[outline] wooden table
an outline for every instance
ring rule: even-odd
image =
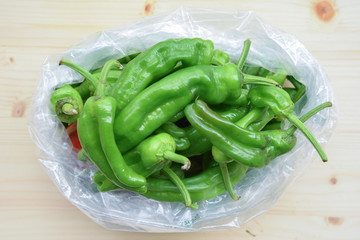
[[[359,165],[360,129],[359,93],[360,85],[360,6],[356,0],[330,0],[326,1],[306,0],[200,1],[161,0],[143,1],[98,1],[0,0],[0,82],[1,86],[0,105],[0,149],[1,154],[0,181],[0,239],[169,239],[196,239],[200,238],[213,239],[327,239],[360,239],[360,180]],[[105,230],[92,221],[63,197],[52,182],[37,159],[38,150],[30,138],[26,125],[33,92],[40,74],[41,65],[46,56],[64,51],[73,43],[94,32],[113,28],[145,17],[149,15],[172,11],[181,5],[192,7],[206,7],[224,10],[252,10],[269,23],[296,36],[320,62],[331,80],[336,93],[339,118],[336,130],[326,147],[329,162],[324,164],[317,158],[301,179],[291,186],[272,209],[239,229],[201,233],[163,234],[155,234],[120,232]]]

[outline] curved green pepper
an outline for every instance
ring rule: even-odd
[[[293,113],[294,104],[291,99],[288,93],[284,90],[280,88],[271,86],[258,86],[251,89],[248,96],[250,100],[251,104],[257,107],[266,107],[268,106],[275,115],[277,119],[281,120],[285,118],[287,119],[301,131],[313,145],[319,154],[323,161],[327,161],[327,157],[325,153],[316,139],[306,127]]]

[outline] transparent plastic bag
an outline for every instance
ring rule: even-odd
[[[237,195],[242,197],[236,202],[226,193],[207,201],[200,202],[197,210],[187,208],[181,203],[161,202],[149,199],[132,192],[120,191],[102,193],[98,192],[92,178],[96,168],[78,160],[64,128],[50,108],[50,96],[55,87],[67,83],[81,82],[83,78],[65,66],[59,66],[60,59],[64,58],[74,62],[89,70],[100,66],[110,59],[118,59],[124,56],[142,51],[160,41],[170,38],[185,38],[198,37],[212,40],[216,48],[227,52],[234,62],[239,57],[245,39],[250,39],[252,43],[247,62],[262,66],[273,71],[285,70],[307,86],[306,95],[296,104],[295,115],[300,116],[317,105],[326,101],[335,101],[332,87],[326,75],[316,60],[297,39],[272,27],[260,19],[252,12],[227,12],[204,9],[194,9],[180,8],[168,14],[153,16],[113,30],[101,32],[87,37],[62,54],[51,56],[45,60],[39,82],[34,93],[31,113],[29,118],[28,127],[34,141],[41,150],[39,159],[54,182],[65,197],[97,223],[109,229],[128,231],[159,232],[194,231],[217,230],[238,227],[270,209],[289,185],[302,175],[313,159],[320,160],[314,149],[301,133],[297,132],[298,141],[296,147],[290,152],[276,159],[264,168],[250,170],[234,188]],[[324,147],[334,129],[337,117],[335,107],[323,110],[305,124]]]

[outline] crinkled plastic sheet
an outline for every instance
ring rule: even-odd
[[[226,193],[207,201],[199,202],[199,210],[187,208],[181,203],[170,203],[151,200],[132,192],[120,191],[100,193],[92,182],[92,176],[98,169],[80,161],[72,151],[71,143],[63,127],[54,113],[50,111],[49,99],[54,88],[62,84],[79,82],[83,80],[81,76],[64,66],[59,66],[59,60],[63,58],[70,60],[89,70],[100,66],[110,59],[115,59],[144,50],[156,43],[169,38],[187,38],[198,37],[212,40],[217,48],[229,53],[234,62],[240,56],[244,39],[251,39],[252,43],[247,61],[274,71],[285,69],[307,86],[307,93],[295,107],[295,112],[298,117],[317,105],[326,101],[335,101],[333,91],[329,80],[317,61],[295,37],[278,30],[261,20],[252,12],[247,11],[227,12],[204,9],[194,9],[180,8],[168,14],[153,16],[113,30],[105,31],[87,37],[62,54],[48,57],[43,65],[40,79],[34,93],[31,113],[29,118],[28,127],[34,141],[41,150],[39,160],[43,165],[51,178],[65,197],[97,223],[109,229],[128,231],[159,232],[194,231],[217,230],[238,227],[269,210],[292,182],[302,175],[313,159],[320,161],[312,146],[301,133],[297,132],[298,141],[296,146],[291,152],[276,159],[264,168],[249,170],[245,176],[235,187],[235,193],[242,198],[235,202]],[[305,123],[323,147],[328,140],[335,127],[337,116],[334,107],[322,111]]]

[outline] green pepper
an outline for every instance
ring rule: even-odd
[[[323,161],[327,161],[327,157],[325,153],[316,139],[306,127],[293,113],[294,104],[291,99],[288,93],[284,90],[280,88],[271,86],[258,86],[251,89],[248,96],[250,100],[251,104],[257,107],[269,107],[271,111],[275,114],[276,118],[280,120],[286,118],[302,132],[312,144],[319,154]]]
[[[249,129],[255,131],[259,131],[263,129],[269,129],[267,130],[274,129],[280,129],[281,123],[278,119],[274,119],[275,115],[271,109],[267,109],[269,110],[266,112],[264,117],[259,121],[254,122],[249,125]],[[300,100],[300,98],[304,96],[306,89],[305,85],[304,85],[298,81],[292,76],[288,76],[289,81],[294,85],[294,88],[283,88],[289,95],[294,104],[295,103]],[[268,126],[268,125],[272,125],[273,126]]]
[[[183,170],[188,170],[191,164],[189,160],[185,157],[181,155],[175,153],[176,144],[172,136],[166,133],[160,133],[146,139],[134,148],[126,153],[124,155],[124,159],[128,166],[141,175],[147,177],[156,172],[160,170],[165,166],[170,164],[171,162],[175,162],[183,164]]]
[[[230,182],[231,181],[229,175],[227,165],[230,159],[221,151],[216,147],[214,145],[212,148],[212,154],[214,159],[219,165],[222,172],[222,174],[226,188],[229,194],[234,200],[238,200],[238,196],[234,193],[232,186]],[[267,108],[254,108],[238,121],[234,124],[242,128],[247,128],[251,123],[259,120],[263,118],[264,115],[267,110]]]
[[[124,155],[124,158],[128,165],[136,172],[145,177],[147,177],[155,173],[160,171],[162,175],[167,176],[178,188],[182,195],[184,199],[185,205],[188,207],[197,208],[197,206],[192,204],[191,198],[186,188],[179,177],[169,166],[172,162],[181,163],[182,165],[181,170],[188,170],[191,165],[190,161],[185,157],[181,155],[175,153],[176,144],[172,137],[168,134],[164,133],[159,134],[155,135],[148,138],[143,141],[137,146],[135,148]]]
[[[56,114],[61,122],[68,123],[72,123],[76,121],[79,115],[83,108],[83,102],[81,97],[79,93],[73,88],[69,85],[65,85],[55,90],[52,94],[50,98],[51,108]]]
[[[116,108],[116,103],[114,98],[104,96],[105,87],[108,71],[112,68],[119,67],[119,63],[113,60],[106,63],[102,72],[98,86],[94,96],[89,98],[86,102],[83,110],[78,119],[78,135],[82,147],[87,154],[103,174],[110,179],[117,185],[137,189],[137,191],[143,191],[139,188],[144,188],[146,181],[144,177],[136,173],[130,168],[126,164],[121,153],[117,148],[113,132],[113,127]]]
[[[289,151],[295,146],[296,138],[293,134],[296,129],[292,128],[287,130],[274,130],[255,132],[241,128],[238,126],[222,118],[207,107],[206,103],[198,99],[195,103],[191,104],[185,108],[185,114],[190,123],[202,134],[208,138],[214,146],[215,146],[223,152],[229,157],[250,167],[263,167],[276,157]]]
[[[150,86],[144,90],[139,94],[116,116],[114,128],[115,136],[117,140],[117,145],[121,152],[125,152],[132,148],[152,133],[196,98],[199,96],[210,104],[231,103],[240,97],[241,93],[242,76],[236,66],[230,63],[223,66],[201,65],[189,67],[175,72]]]

